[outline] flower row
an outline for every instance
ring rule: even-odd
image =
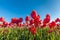
[[[5,27],[10,28],[14,28],[14,26],[19,27],[17,28],[24,27],[25,27],[29,29],[32,33],[32,34],[36,34],[37,29],[36,31],[36,29],[37,27],[42,28],[46,28],[44,27],[49,26],[47,27],[54,30],[60,26],[60,19],[58,18],[56,18],[56,20],[50,22],[50,15],[48,14],[46,14],[46,18],[45,16],[44,20],[41,20],[40,18],[40,14],[39,16],[35,10],[34,10],[32,11],[30,16],[26,16],[25,21],[26,22],[23,22],[23,18],[12,18],[10,23],[9,21],[9,23],[5,21],[3,17],[0,18],[0,27],[2,27],[7,28]],[[51,32],[51,31],[52,30],[48,31]]]

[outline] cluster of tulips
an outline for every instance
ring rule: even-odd
[[[26,22],[23,22],[23,18],[12,18],[10,23],[9,21],[9,23],[4,20],[4,17],[0,17],[0,40],[60,40],[60,19],[58,18],[57,17],[54,21],[50,21],[51,19],[50,20],[50,15],[48,14],[46,14],[46,18],[45,16],[44,20],[41,20],[40,18],[40,14],[39,16],[35,10],[34,10],[32,11],[30,16],[26,16],[25,21]]]

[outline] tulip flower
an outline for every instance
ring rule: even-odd
[[[36,34],[36,27],[33,26],[29,28],[29,29],[32,34]]]
[[[49,25],[50,28],[54,28],[56,26],[56,22],[52,21]]]
[[[24,25],[22,23],[18,23],[17,26],[22,27]]]
[[[50,22],[50,19],[46,18],[43,20],[43,24],[46,24]]]
[[[30,21],[30,25],[32,25],[34,23],[34,19],[31,19]]]
[[[0,20],[2,22],[4,22],[4,17],[1,17]]]
[[[31,19],[30,16],[26,16],[25,19],[24,23],[23,20],[23,18],[13,18],[12,17],[11,22],[7,23],[9,22],[5,21],[3,17],[0,17],[0,39],[3,40],[60,40],[60,22],[60,18],[56,18],[56,20],[55,21],[51,21],[50,23],[50,15],[48,14],[46,14],[46,16],[43,21],[40,19],[40,15],[38,14],[37,14],[36,10],[33,10],[31,13]],[[58,33],[59,35],[57,35]]]
[[[18,22],[22,22],[23,20],[23,18],[19,18],[18,21]]]
[[[46,24],[43,24],[39,26],[42,28],[46,27]]]
[[[54,21],[56,22],[60,22],[60,19],[58,18]]]
[[[34,20],[36,16],[36,11],[34,9],[31,14],[31,16]]]
[[[3,23],[3,27],[7,27],[8,24],[9,23],[4,21]]]
[[[46,18],[49,19],[50,19],[50,15],[48,14],[46,14]]]
[[[25,20],[28,21],[30,20],[30,16],[26,16]]]
[[[46,24],[50,22],[50,15],[48,14],[46,14],[46,18],[43,20],[43,24]]]
[[[12,18],[11,21],[13,23],[17,23],[18,18],[17,20],[17,18]]]
[[[40,16],[36,16],[35,20],[34,18],[34,23],[36,27],[40,24],[41,24]]]
[[[39,15],[38,17],[37,15],[34,20],[35,22],[39,23],[40,19]]]

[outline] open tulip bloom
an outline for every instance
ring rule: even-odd
[[[41,20],[40,18],[40,14],[39,16],[35,10],[32,11],[30,16],[26,16],[25,21],[26,22],[23,22],[23,18],[12,18],[10,23],[9,21],[9,23],[4,20],[4,17],[0,17],[0,40],[60,40],[60,18],[56,18],[54,21],[50,21],[50,15],[48,14],[46,14],[46,18],[45,16],[44,20]]]

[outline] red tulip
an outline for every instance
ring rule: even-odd
[[[46,27],[46,24],[44,24],[39,26],[42,28]]]
[[[47,14],[45,19],[43,20],[43,24],[46,24],[50,22],[50,16],[51,15]]]
[[[58,18],[54,21],[56,22],[60,22],[60,19]]]
[[[34,23],[36,27],[40,24],[41,24],[41,21],[39,16],[36,16],[35,20],[34,18]]]
[[[16,24],[20,27],[22,27],[24,25],[21,23]]]
[[[29,29],[32,34],[36,34],[36,28],[33,26],[29,28]]]
[[[12,26],[14,24],[11,22],[10,21],[9,26]]]
[[[4,21],[3,23],[3,27],[7,27],[8,23]]]
[[[30,16],[26,16],[25,20],[28,21],[30,20]]]
[[[43,24],[46,24],[50,22],[50,19],[46,18],[43,20]]]
[[[30,21],[30,25],[34,23],[34,19],[31,19]]]
[[[0,20],[2,22],[4,22],[4,17],[1,17]]]
[[[12,18],[11,21],[13,23],[17,23],[18,18],[17,20],[17,18]]]
[[[36,16],[36,11],[34,9],[31,14],[31,16],[34,20]]]
[[[18,22],[22,22],[23,20],[23,18],[19,18],[18,21]]]
[[[48,14],[46,14],[46,18],[49,19],[50,19],[50,15]]]
[[[39,22],[40,21],[40,17],[38,16],[36,16],[34,20],[35,22]]]
[[[36,22],[34,23],[35,27],[37,27],[42,23],[38,22]]]
[[[55,25],[56,27],[56,22],[52,21],[49,25],[50,28],[54,28]]]

